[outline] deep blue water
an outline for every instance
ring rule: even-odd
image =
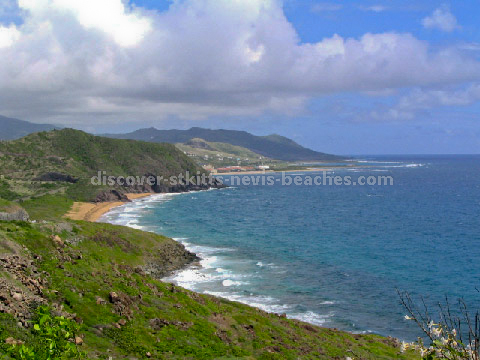
[[[276,182],[273,186],[237,186],[229,189],[176,195],[162,195],[138,201],[115,210],[105,216],[104,221],[133,226],[177,238],[202,257],[202,267],[190,268],[175,275],[170,280],[188,288],[230,298],[321,325],[359,332],[373,332],[411,340],[420,335],[415,326],[403,319],[405,312],[400,305],[395,289],[407,290],[415,296],[422,295],[430,305],[440,301],[447,295],[452,299],[463,297],[470,306],[480,308],[480,297],[475,288],[480,286],[480,156],[392,156],[388,157],[369,157],[360,164],[372,167],[334,171],[335,175],[363,176],[392,175],[394,186],[282,186]],[[304,173],[303,177],[322,174]]]

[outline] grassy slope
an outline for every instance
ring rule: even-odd
[[[260,158],[262,156],[249,150],[249,149],[225,143],[211,142],[207,142],[203,140],[199,139],[207,144],[212,150],[203,149],[195,148],[186,144],[179,143],[175,145],[180,149],[180,150],[200,155],[201,156],[205,155],[214,156],[218,154],[225,157],[228,156],[243,158],[256,159]]]
[[[8,212],[6,213],[14,212],[20,208],[17,204],[13,203],[10,201],[0,198],[0,212]]]
[[[195,163],[171,144],[158,144],[126,140],[112,139],[94,136],[80,131],[69,129],[37,133],[18,140],[6,142],[0,142],[0,174],[5,177],[0,182],[0,197],[12,200],[27,196],[51,193],[66,193],[69,197],[79,200],[91,200],[101,188],[89,186],[89,179],[100,171],[106,171],[107,175],[122,176],[141,176],[147,174],[162,175],[166,177],[183,173],[187,170],[194,174],[199,169]],[[77,184],[59,183],[47,183],[32,180],[38,176],[50,172],[56,172],[70,175],[81,180]]]
[[[83,347],[89,354],[88,358],[142,358],[149,352],[157,359],[222,359],[240,358],[287,359],[308,358],[343,359],[347,356],[366,359],[412,358],[411,354],[401,356],[391,340],[373,335],[354,335],[344,332],[320,328],[260,311],[245,305],[191,292],[162,282],[135,268],[154,263],[158,276],[175,262],[182,261],[183,251],[176,242],[165,237],[128,228],[104,224],[68,221],[60,219],[73,203],[66,187],[66,194],[60,192],[31,199],[20,203],[34,220],[48,220],[36,223],[0,222],[0,256],[21,252],[27,257],[34,257],[37,268],[44,273],[49,283],[43,291],[51,306],[61,306],[82,321],[82,332],[85,342]],[[57,171],[81,177],[101,167],[118,175],[132,171],[143,171],[148,167],[167,172],[195,165],[170,145],[149,144],[99,138],[70,129],[48,133],[35,134],[18,141],[0,144],[0,151],[4,153],[0,161],[1,175],[7,171],[10,177],[8,185],[15,184],[14,190],[52,190],[30,181],[42,171]],[[35,343],[35,336],[16,326],[16,322],[10,314],[0,314],[0,353],[7,348],[3,341],[9,336]],[[120,295],[125,303],[119,306],[108,302],[108,294],[113,291]],[[57,246],[52,239],[52,235],[58,235],[67,243],[64,248]],[[0,276],[14,283],[19,283],[10,277],[0,267]],[[114,324],[121,319],[126,319],[126,325],[119,328]],[[11,203],[0,199],[0,206],[10,207]],[[11,194],[0,186],[1,196]],[[97,304],[97,297],[107,300],[105,304]]]
[[[154,359],[230,359],[234,358],[279,359],[309,358],[314,359],[343,359],[347,356],[365,359],[413,358],[411,354],[402,356],[391,340],[373,335],[356,335],[334,330],[320,328],[265,312],[245,305],[191,292],[159,281],[135,269],[152,261],[163,265],[168,259],[169,251],[177,245],[171,240],[161,236],[132,229],[105,224],[74,222],[71,230],[64,223],[61,227],[54,223],[38,224],[0,222],[0,245],[10,241],[25,246],[29,252],[41,256],[35,263],[39,269],[48,273],[49,284],[44,292],[51,303],[63,304],[66,311],[74,314],[83,321],[82,332],[85,342],[83,347],[89,354],[88,358],[106,358],[110,356],[117,359],[131,357],[144,358],[149,351]],[[22,329],[6,327],[14,323],[9,315],[1,315],[0,320],[0,342],[10,335],[32,341]],[[126,307],[118,307],[107,301],[110,291],[114,291],[128,299]],[[56,247],[51,238],[51,234],[58,234],[67,242],[73,243],[63,248]],[[113,325],[121,319],[126,319],[126,325],[118,328]],[[97,304],[97,297],[107,300],[105,304]]]

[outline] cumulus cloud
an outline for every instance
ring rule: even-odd
[[[127,8],[121,1],[115,0],[84,0],[80,1],[76,0],[19,0],[19,6],[23,9],[29,11],[34,18],[48,21],[53,16],[67,16],[71,15],[83,26],[87,29],[97,29],[109,35],[121,46],[131,46],[136,44],[141,41],[146,34],[151,30],[150,21],[147,17],[143,17],[139,14]]]
[[[480,101],[480,83],[470,83],[470,84],[454,88],[440,89],[429,89],[415,88],[405,95],[401,96],[393,106],[387,106],[383,104],[378,105],[372,110],[359,114],[359,119],[382,120],[380,121],[391,120],[411,120],[417,118],[419,114],[434,109],[438,109],[444,107],[449,107],[468,106],[476,103]]]
[[[18,0],[24,18],[22,25],[0,28],[0,69],[0,113],[38,121],[52,120],[74,125],[83,124],[94,125],[99,122],[138,121],[176,117],[183,119],[202,119],[212,116],[256,115],[272,111],[290,115],[302,111],[310,98],[344,91],[378,91],[415,86],[441,86],[480,79],[480,63],[456,47],[433,50],[428,44],[409,34],[389,33],[364,35],[359,38],[346,38],[335,35],[314,43],[302,43],[295,29],[285,16],[280,0],[180,0],[172,2],[168,10],[160,12],[133,7],[119,0],[105,0],[101,2],[90,0]]]
[[[423,26],[428,29],[436,29],[447,32],[451,32],[455,30],[460,28],[457,23],[457,19],[451,12],[447,5],[443,5],[438,8],[429,16],[425,17],[422,21]]]
[[[17,41],[20,36],[20,33],[16,28],[14,25],[7,27],[0,26],[0,48],[12,46],[15,41]]]

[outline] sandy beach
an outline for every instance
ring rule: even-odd
[[[73,220],[80,220],[94,222],[98,220],[101,216],[111,210],[111,209],[125,204],[125,202],[116,202],[91,203],[79,202],[75,202],[69,212],[64,216]],[[146,193],[136,194],[130,193],[132,194],[126,194],[129,200],[137,199],[153,195],[153,193]]]

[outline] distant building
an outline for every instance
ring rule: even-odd
[[[209,165],[204,165],[203,168],[205,170],[212,173],[216,173],[217,171],[212,165],[208,164]]]
[[[238,172],[251,171],[256,169],[252,166],[227,166],[229,167],[218,168],[217,171],[219,173],[234,172]]]

